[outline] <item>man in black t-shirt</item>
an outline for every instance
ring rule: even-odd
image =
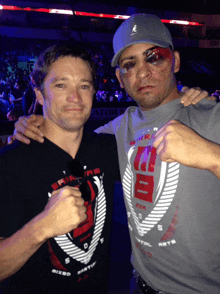
[[[36,63],[32,75],[36,85],[35,90],[36,97],[43,108],[44,122],[40,128],[44,135],[44,143],[33,142],[29,145],[16,142],[1,149],[0,160],[0,276],[0,293],[23,293],[27,294],[58,293],[107,293],[109,240],[111,227],[111,215],[113,207],[113,193],[115,180],[119,179],[117,155],[117,150],[114,136],[93,134],[84,132],[84,125],[91,113],[92,101],[95,90],[95,71],[91,60],[85,51],[75,47],[58,45],[49,48],[41,54]]]

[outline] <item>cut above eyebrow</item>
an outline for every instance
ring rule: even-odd
[[[131,56],[124,57],[123,59],[119,60],[119,65],[125,60],[130,60],[135,59],[135,55],[131,55]],[[143,55],[147,55],[145,54],[152,50],[156,49],[156,48],[160,46],[155,46],[153,47],[148,49],[143,52]]]
[[[159,47],[160,46],[155,46],[153,47],[148,49],[144,52],[142,53],[145,54]]]

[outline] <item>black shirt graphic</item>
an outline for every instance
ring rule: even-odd
[[[85,178],[90,191],[91,201],[86,201],[87,213],[87,220],[76,229],[65,235],[61,235],[48,240],[41,247],[16,274],[6,280],[3,284],[19,288],[25,293],[95,293],[94,291],[101,293],[107,293],[108,261],[109,239],[110,235],[113,204],[114,183],[119,177],[117,150],[114,136],[84,132],[82,142],[76,156],[76,160],[83,166]],[[72,160],[71,156],[50,141],[46,138],[43,144],[33,141],[28,145],[17,142],[1,150],[0,165],[0,237],[9,237],[44,209],[53,191],[67,185],[78,186],[78,181],[67,166]],[[15,293],[14,290],[6,290],[2,293]]]

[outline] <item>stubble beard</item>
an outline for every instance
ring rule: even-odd
[[[146,110],[150,110],[155,108],[159,106],[165,99],[163,96],[155,96],[157,95],[152,96],[151,94],[145,94],[141,97],[133,98],[139,106],[141,109]]]
[[[88,120],[90,116],[90,114],[86,115],[86,116],[72,119],[62,118],[60,122],[63,128],[68,131],[73,132],[80,130],[85,124]]]

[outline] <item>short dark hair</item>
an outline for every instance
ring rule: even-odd
[[[57,60],[62,57],[71,56],[71,57],[80,58],[85,61],[87,62],[91,69],[91,71],[93,82],[94,89],[96,90],[96,73],[95,66],[92,59],[90,54],[84,49],[80,47],[71,45],[55,45],[48,48],[40,54],[40,55],[36,61],[33,70],[31,74],[31,77],[33,81],[34,86],[42,91],[43,90],[43,86],[44,80],[48,74],[49,71],[52,64]]]

